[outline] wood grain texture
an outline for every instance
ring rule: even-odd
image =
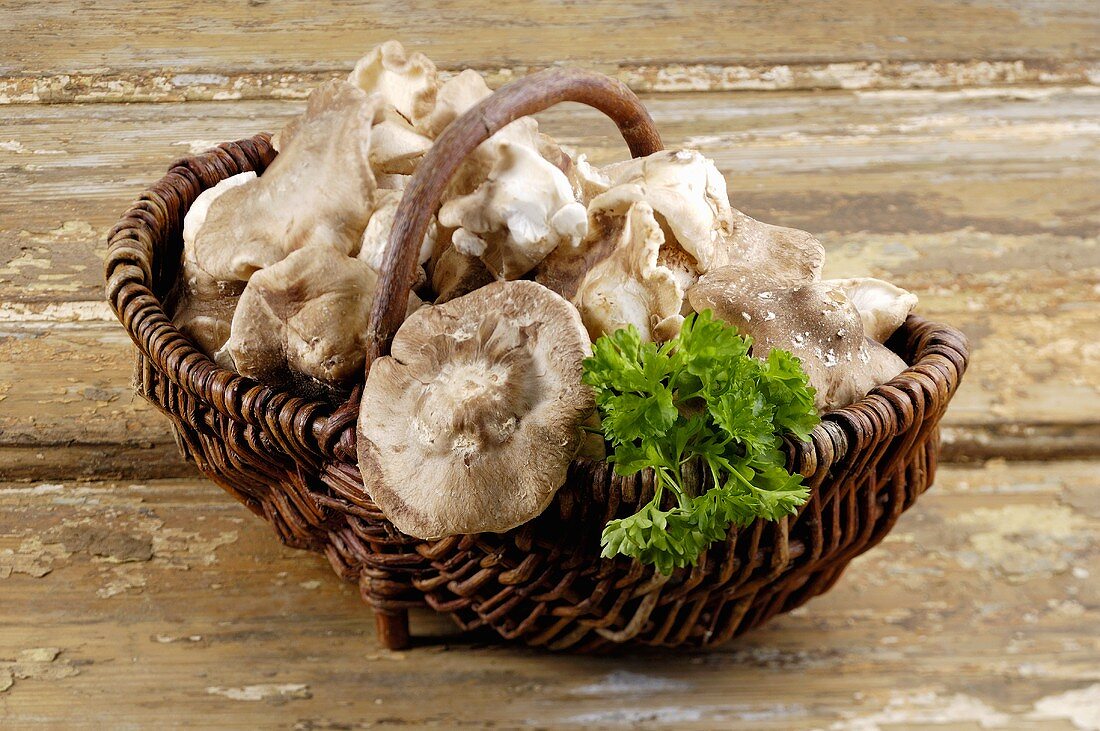
[[[578,63],[619,79],[638,92],[848,90],[921,89],[1050,85],[1089,85],[1100,77],[1100,60],[1011,60],[913,61],[862,61],[771,63],[662,63],[609,67],[584,61]],[[303,99],[333,72],[299,71],[249,71],[225,73],[178,73],[164,69],[148,72],[103,70],[29,76],[0,76],[0,106],[22,104],[219,101],[279,99]],[[547,65],[479,69],[492,88]],[[444,78],[454,72],[443,70]]]
[[[137,14],[132,3],[110,0],[89,3],[27,3],[3,0],[0,11],[6,22],[0,34],[0,74],[34,75],[97,70],[163,69],[180,72],[336,70],[347,68],[372,45],[396,36],[411,47],[425,49],[443,67],[510,67],[579,62],[613,67],[674,61],[709,62],[1007,59],[1042,59],[1048,61],[1096,57],[1100,12],[1092,3],[1020,0],[1016,2],[925,0],[885,4],[871,0],[823,0],[808,7],[798,3],[695,0],[670,4],[597,0],[579,5],[554,0],[445,3],[340,2],[336,0],[230,3],[213,0],[149,0]]]
[[[805,729],[952,728],[1086,729],[1100,691],[1100,596],[1094,574],[1100,551],[1100,485],[1096,462],[944,468],[935,487],[876,550],[856,560],[832,593],[719,650],[699,653],[635,653],[603,658],[557,656],[451,637],[452,629],[427,614],[414,617],[415,631],[445,637],[445,643],[393,654],[380,649],[355,588],[340,582],[319,557],[279,547],[267,527],[207,482],[4,485],[0,489],[0,589],[4,596],[0,634],[0,725],[19,729],[32,722],[71,729],[110,726],[216,728],[504,727]]]
[[[1100,298],[1100,214],[1095,203],[1100,184],[1100,95],[1095,88],[1028,89],[790,94],[713,93],[651,96],[646,100],[669,146],[690,145],[715,158],[728,180],[733,204],[760,219],[817,232],[829,250],[828,276],[871,274],[892,280],[922,295],[921,312],[962,328],[976,343],[972,371],[947,416],[947,454],[952,460],[1003,455],[1031,458],[1096,454],[1100,449],[1100,324],[1095,307]],[[63,476],[115,475],[122,460],[107,457],[112,444],[128,454],[147,449],[139,475],[179,475],[181,469],[164,420],[129,393],[129,343],[101,301],[101,261],[106,233],[130,200],[180,154],[277,126],[301,107],[299,102],[244,102],[232,104],[14,106],[0,123],[0,443],[6,448],[0,470],[11,479],[35,475],[43,449],[71,445],[77,452],[57,462]],[[626,155],[613,125],[595,112],[571,105],[539,116],[544,129],[603,163]]]
[[[998,269],[1038,275],[1023,258],[1003,256],[1007,245],[1065,253],[1041,262],[1062,273],[1094,274],[1100,263],[1095,242],[1100,219],[1095,202],[1100,183],[1100,88],[1051,88],[797,94],[775,93],[711,93],[651,96],[645,99],[668,146],[691,146],[714,158],[726,176],[733,205],[763,220],[804,228],[822,236],[832,248],[851,234],[927,236],[914,244],[919,248],[946,232],[972,231],[978,239],[990,236],[988,257],[1000,258]],[[101,262],[107,232],[138,192],[161,176],[174,158],[259,131],[276,129],[303,107],[300,102],[245,102],[233,104],[59,105],[8,108],[0,123],[0,302],[92,301],[101,298]],[[544,130],[602,163],[626,157],[614,126],[595,111],[564,105],[538,117]],[[905,270],[913,255],[894,258],[893,271]]]

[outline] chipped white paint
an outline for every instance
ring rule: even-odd
[[[1045,697],[1035,703],[1031,718],[1046,720],[1064,719],[1081,731],[1100,731],[1100,683]]]
[[[965,722],[975,723],[981,729],[1005,728],[1012,720],[1008,715],[996,710],[982,700],[964,694],[942,695],[934,691],[892,692],[883,709],[862,715],[859,711],[844,714],[848,717],[829,726],[832,731],[882,731],[887,728],[896,727],[934,726],[939,725],[956,727]]]
[[[116,322],[116,318],[106,301],[78,301],[76,302],[48,302],[44,303],[0,302],[0,323],[29,323],[40,322],[63,323]]]
[[[175,146],[186,146],[190,155],[199,154],[211,149],[220,144],[221,140],[195,139],[197,140],[183,140],[172,143]]]
[[[238,701],[251,701],[306,699],[311,698],[307,684],[289,683],[287,684],[259,684],[240,687],[226,687],[214,686],[205,688],[208,694],[220,696]]]
[[[42,536],[32,535],[21,541],[17,548],[0,550],[0,580],[9,577],[13,574],[21,574],[35,578],[42,578],[52,571],[56,562],[69,558],[72,554],[64,548],[62,544],[54,542],[44,542]]]
[[[45,155],[53,155],[66,154],[65,150],[39,149],[27,149],[19,140],[8,140],[6,141],[0,141],[0,151],[11,152],[20,155],[24,154]]]
[[[12,688],[16,680],[59,680],[77,675],[80,671],[66,658],[61,658],[62,649],[58,647],[36,647],[23,650],[11,661],[0,656],[0,694]]]
[[[147,585],[147,579],[142,568],[135,566],[113,566],[106,571],[108,577],[106,583],[95,591],[96,596],[102,599],[107,599],[133,591],[139,591]]]
[[[640,724],[650,725],[654,724],[667,725],[697,723],[705,719],[716,721],[714,709],[696,706],[670,705],[647,708],[619,708],[575,714],[561,719],[560,724],[586,727],[599,726],[613,726],[634,727]],[[530,725],[540,725],[540,721],[531,720]]]
[[[690,685],[684,681],[665,677],[634,672],[627,670],[618,670],[604,676],[601,680],[574,688],[568,692],[573,695],[603,697],[610,695],[642,695],[659,691],[687,691]]]
[[[183,637],[162,634],[158,634],[154,638],[156,642],[163,644],[169,644],[179,642],[187,642],[194,643],[202,641],[203,637],[200,635],[191,635]]]
[[[1100,63],[1074,60],[1057,63],[1038,63],[1022,60],[998,61],[950,61],[747,64],[623,64],[601,67],[602,71],[618,78],[639,92],[754,91],[905,89],[929,89],[1040,84],[1096,84],[1100,78]],[[0,105],[70,102],[161,102],[254,99],[300,99],[325,80],[346,75],[351,67],[324,72],[293,71],[285,72],[180,73],[151,69],[138,73],[114,74],[109,72],[0,77]],[[536,64],[512,67],[497,67],[478,69],[493,88],[544,67]],[[445,78],[456,71],[448,68]]]

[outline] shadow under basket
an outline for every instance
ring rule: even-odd
[[[173,422],[180,448],[206,476],[269,522],[285,544],[324,553],[338,574],[356,583],[375,613],[380,641],[392,649],[409,644],[408,609],[425,606],[449,615],[464,629],[490,628],[502,638],[556,650],[592,651],[622,643],[664,646],[714,646],[744,632],[832,587],[851,559],[877,544],[932,482],[939,452],[939,421],[966,368],[969,347],[959,331],[912,315],[888,343],[911,367],[855,404],[826,415],[807,442],[785,441],[789,470],[803,474],[812,496],[798,514],[773,523],[760,520],[711,546],[694,567],[666,576],[627,557],[600,558],[599,538],[607,520],[635,513],[653,494],[652,472],[620,478],[604,463],[576,459],[554,501],[540,517],[507,533],[470,535],[427,541],[401,534],[385,517],[362,487],[355,447],[359,387],[343,405],[305,399],[218,367],[175,328],[162,306],[180,269],[183,215],[201,191],[234,174],[252,170],[260,174],[275,157],[269,135],[263,134],[180,160],[133,205],[111,232],[106,268],[107,298],[138,348],[135,388]],[[402,200],[386,254],[372,317],[369,362],[386,351],[400,318],[417,247],[446,182],[469,151],[506,123],[567,99],[599,108],[617,123],[635,156],[660,150],[660,139],[636,97],[619,83],[594,74],[556,69],[529,76],[501,89],[447,128],[421,163]]]

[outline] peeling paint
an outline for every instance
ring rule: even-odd
[[[1100,63],[1070,60],[1054,64],[1048,61],[1006,60],[1002,61],[861,61],[836,63],[731,64],[715,63],[624,64],[600,68],[640,92],[801,90],[932,89],[965,86],[999,86],[1037,84],[1090,84],[1100,77]],[[347,74],[351,66],[323,72],[296,71],[217,73],[198,71],[183,73],[152,69],[135,73],[88,72],[38,76],[0,76],[0,104],[155,102],[256,99],[303,99],[320,83]],[[542,68],[543,64],[478,69],[493,88]],[[444,79],[455,73],[458,69],[444,69]]]
[[[1068,721],[1079,731],[1100,731],[1100,684],[1094,684],[1089,686],[1059,694],[1044,697],[1035,703],[1031,718],[1046,720],[1063,719]]]
[[[955,727],[964,722],[974,723],[982,729],[1006,727],[1012,719],[1006,714],[998,711],[979,699],[963,694],[945,696],[933,691],[923,691],[908,693],[896,692],[891,694],[883,709],[862,715],[858,712],[844,714],[848,717],[829,726],[832,731],[881,731],[886,727],[905,727],[943,725]]]
[[[608,674],[599,681],[576,687],[569,691],[571,695],[590,696],[629,695],[671,691],[685,691],[691,686],[683,681],[669,678],[623,670],[619,670]]]
[[[311,698],[312,694],[306,684],[289,683],[291,684],[261,684],[238,687],[226,687],[214,686],[205,688],[208,694],[220,696],[238,701],[260,701],[273,700],[280,701]]]
[[[40,536],[34,535],[23,540],[17,548],[0,550],[0,579],[6,578],[14,574],[22,574],[36,578],[46,577],[54,568],[54,563],[71,557],[71,552],[65,550],[64,546],[57,542],[45,543]]]
[[[14,660],[0,660],[0,692],[6,691],[13,687],[15,680],[58,680],[77,675],[79,671],[68,659],[60,658],[62,651],[59,647],[40,647],[22,650]]]

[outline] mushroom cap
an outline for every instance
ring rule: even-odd
[[[247,281],[254,272],[284,259],[291,252],[308,246],[327,245],[349,255],[356,251],[371,212],[375,180],[369,164],[370,131],[379,100],[346,82],[337,80],[322,85],[311,94],[304,114],[288,126],[294,134],[282,136],[282,150],[261,177],[225,191],[210,204],[206,218],[185,255],[194,265],[219,281]]]
[[[393,108],[403,117],[410,122],[428,113],[434,106],[439,85],[437,71],[433,62],[420,52],[408,54],[399,42],[390,40],[375,47],[359,60],[346,80],[369,94],[380,94],[385,105]]]
[[[432,138],[438,137],[449,124],[492,93],[481,75],[473,69],[465,69],[439,86],[431,107],[420,107],[412,118],[417,130],[422,134]]]
[[[186,253],[183,264],[169,304],[173,322],[203,353],[225,365],[231,365],[224,356],[218,356],[228,337],[233,313],[243,286],[240,281],[218,281],[196,265]],[[199,194],[186,213],[183,228],[184,252],[192,251],[196,235],[204,224],[211,204],[217,198],[228,190],[248,183],[257,177],[255,172],[250,171],[226,178]]]
[[[753,356],[764,358],[774,348],[787,350],[799,359],[815,392],[815,406],[822,412],[846,406],[864,396],[871,388],[893,378],[906,368],[905,362],[890,350],[865,336],[859,313],[841,288],[823,282],[809,283],[787,288],[777,288],[753,271],[731,266],[717,269],[704,275],[688,291],[688,298],[695,311],[712,310],[715,315],[753,338]]]
[[[752,270],[774,287],[779,288],[819,281],[825,257],[824,247],[814,236],[802,230],[763,223],[732,209],[733,233],[718,250],[710,268],[731,265]]]
[[[383,175],[408,175],[414,172],[420,160],[432,145],[431,139],[418,133],[409,122],[394,109],[387,107],[381,110],[376,118],[371,134],[370,162],[377,178]]]
[[[883,344],[903,323],[918,301],[917,295],[888,282],[873,278],[849,278],[847,279],[826,280],[826,284],[842,289],[859,312],[867,337]]]
[[[570,299],[577,307],[592,339],[634,325],[644,340],[664,341],[676,337],[683,321],[682,310],[684,299],[684,272],[679,269],[680,262],[691,260],[685,253],[675,257],[661,250],[671,247],[665,244],[665,235],[650,206],[643,201],[632,205],[622,216],[598,220],[597,238],[589,237],[578,252],[565,253],[559,263],[567,270],[572,265],[572,272],[584,272],[574,284],[566,274],[560,280],[565,291],[575,291]],[[589,261],[602,254],[602,258],[589,266]],[[548,281],[555,273],[543,278]]]
[[[436,295],[435,303],[440,304],[465,295],[495,280],[493,275],[478,257],[462,253],[453,246],[448,246],[430,262],[430,272],[432,288]]]
[[[272,385],[293,387],[300,391],[323,394],[360,375],[364,361],[365,337],[378,276],[367,264],[331,247],[317,246],[295,251],[283,260],[256,273],[246,285],[233,316],[230,337],[225,347],[239,373]],[[415,308],[420,301],[410,295],[409,309]]]
[[[417,538],[432,539],[449,535],[507,531],[535,517],[549,505],[582,441],[581,425],[594,409],[593,394],[581,381],[583,359],[590,353],[590,343],[576,310],[553,292],[531,281],[496,282],[445,304],[422,308],[405,321],[394,339],[391,354],[373,362],[364,388],[358,425],[358,455],[366,490],[397,528]]]
[[[611,179],[597,167],[588,162],[586,155],[564,146],[558,146],[559,161],[554,161],[551,155],[552,148],[543,152],[543,156],[561,168],[573,187],[575,198],[587,206],[593,198],[607,191],[611,185]]]
[[[193,248],[196,235],[205,222],[211,205],[217,198],[228,190],[245,184],[257,178],[257,174],[252,170],[223,179],[213,186],[201,192],[192,203],[185,215],[182,236],[185,248]]]
[[[577,245],[587,231],[587,215],[583,206],[575,200],[572,188],[566,175],[531,147],[506,141],[498,146],[500,154],[488,176],[473,193],[448,200],[439,210],[439,221],[442,226],[457,229],[452,236],[452,244],[462,253],[479,257],[499,279],[515,279],[527,273],[560,244]]]
[[[222,349],[230,335],[230,328],[233,314],[244,285],[239,282],[219,282],[185,261],[180,275],[177,280],[169,305],[173,323],[183,333],[205,354],[223,367],[232,367],[232,362]]]
[[[357,257],[368,264],[376,273],[380,273],[384,254],[396,216],[396,212],[402,196],[402,190],[378,189],[375,193],[373,212],[363,233]],[[418,257],[418,263],[423,266],[431,257],[436,250],[444,244],[438,223],[433,219],[423,240]],[[427,275],[421,267],[417,274],[417,280],[412,284],[418,287],[426,281]]]
[[[711,160],[693,150],[667,150],[608,166],[603,171],[610,178],[611,186],[607,191],[593,198],[589,206],[590,211],[622,212],[635,202],[645,202],[650,205],[673,239],[695,260],[700,271],[707,271],[715,265],[721,243],[731,234],[731,212],[724,178]]]

